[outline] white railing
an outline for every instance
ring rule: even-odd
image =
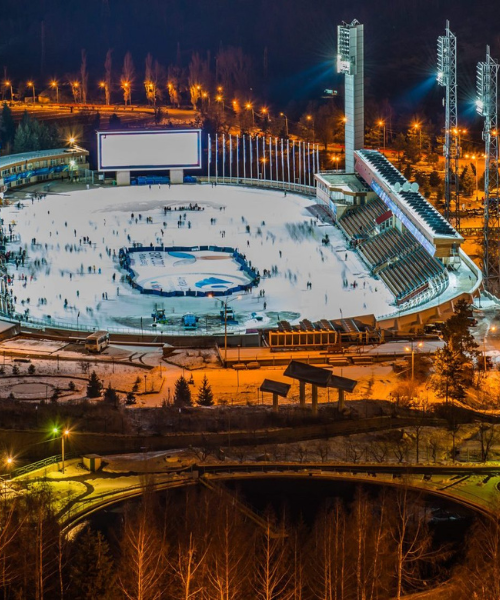
[[[284,181],[264,179],[247,178],[239,177],[224,177],[220,175],[216,178],[213,174],[209,179],[207,176],[197,177],[197,181],[204,184],[230,185],[246,187],[253,187],[267,189],[273,189],[293,192],[310,196],[316,196],[316,186],[300,184]]]

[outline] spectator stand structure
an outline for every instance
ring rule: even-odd
[[[306,384],[311,384],[312,388],[312,412],[315,416],[318,411],[318,396],[317,387],[338,389],[338,409],[343,411],[345,398],[345,392],[352,393],[357,385],[357,381],[351,379],[333,375],[328,369],[312,366],[298,361],[292,360],[285,371],[283,375],[299,381],[299,400],[301,408],[305,408],[306,402]]]

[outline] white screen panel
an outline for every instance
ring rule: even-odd
[[[121,131],[114,131],[98,132],[98,145],[99,171],[120,171],[178,169],[196,169],[201,167],[201,130],[192,129],[188,130]]]

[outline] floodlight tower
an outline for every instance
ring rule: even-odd
[[[484,242],[483,275],[486,288],[493,293],[498,294],[500,290],[500,239],[497,240],[497,246],[494,250],[492,243],[494,236],[490,222],[494,219],[494,225],[498,237],[499,216],[498,189],[499,182],[498,169],[499,150],[498,145],[498,75],[499,65],[497,61],[490,56],[490,47],[486,46],[486,60],[477,64],[476,90],[477,94],[476,107],[478,114],[484,118],[483,137],[485,144],[484,202]],[[490,205],[491,189],[494,193],[493,201]],[[493,206],[495,210],[490,215],[490,210]]]
[[[345,75],[345,172],[354,174],[354,151],[364,147],[364,37],[363,26],[355,19],[350,24],[344,23],[338,27],[337,68],[337,72]]]
[[[443,148],[443,152],[445,159],[445,217],[449,222],[451,217],[451,201],[452,191],[454,187],[455,199],[455,226],[460,227],[458,162],[460,154],[460,148],[458,143],[457,92],[457,83],[456,36],[450,31],[448,19],[446,23],[445,35],[438,37],[437,56],[437,81],[439,85],[445,88],[445,97],[444,101],[445,111],[445,142]],[[454,131],[456,135],[452,136]]]

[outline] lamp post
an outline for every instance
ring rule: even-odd
[[[254,128],[255,124],[255,115],[252,104],[249,102],[247,102],[245,106],[247,110],[250,110],[252,114],[252,125]]]
[[[420,123],[414,123],[414,125],[413,126],[416,132],[418,131],[419,135],[419,149],[421,153],[422,147],[421,132],[422,132]]]
[[[415,353],[414,344],[414,340],[411,340],[411,347],[404,347],[407,352],[411,351],[411,377],[412,387],[414,383],[414,357]],[[424,343],[420,342],[417,344],[417,348],[419,348],[423,347],[423,344]]]
[[[285,120],[285,127],[286,135],[287,139],[289,137],[289,133],[288,118],[283,112],[280,112],[280,116],[284,118]]]
[[[383,128],[383,149],[385,152],[386,146],[386,126],[385,121],[381,120],[379,120],[378,123],[379,127]]]
[[[29,85],[27,86],[32,88],[33,98],[33,105],[35,102],[35,86],[33,81],[30,81],[26,84]]]
[[[77,103],[78,103],[79,86],[79,82],[77,81],[75,81],[71,83],[72,90],[74,98],[74,102]]]
[[[475,166],[475,183],[476,199],[476,203],[478,200],[478,181],[477,160],[477,155],[472,155],[466,154],[464,158],[474,160]]]
[[[59,104],[59,89],[58,82],[55,80],[53,80],[50,85],[50,87],[56,90],[56,103]]]
[[[312,123],[313,142],[314,144],[315,138],[315,121],[313,116],[311,115],[307,115],[306,118],[307,121]]]
[[[104,90],[105,100],[106,106],[108,103],[108,90],[106,82],[102,81],[99,83],[99,87]]]
[[[241,300],[241,296],[236,296],[238,297],[232,299],[232,300],[228,301],[228,299],[222,300],[218,298],[215,300],[219,301],[224,308],[224,368],[226,368],[227,362],[227,311],[228,305],[235,301]],[[209,295],[208,297],[214,297]]]
[[[13,93],[12,82],[9,80],[5,81],[5,83],[6,88],[7,87],[10,88],[11,102],[13,102]]]
[[[64,475],[65,469],[65,438],[69,435],[70,431],[66,428],[61,433],[61,451],[62,457],[62,472]],[[59,429],[54,427],[53,431],[54,435],[59,433]]]

